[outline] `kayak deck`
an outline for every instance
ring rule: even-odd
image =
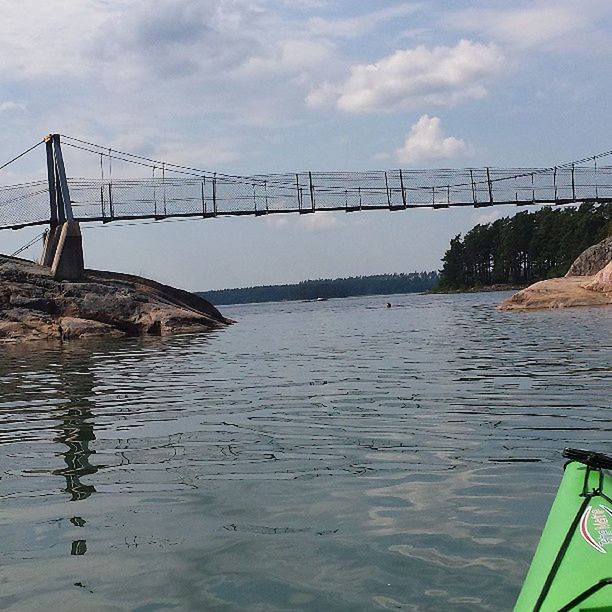
[[[565,468],[563,478],[514,610],[518,612],[577,611],[612,612],[612,476],[606,471],[612,467],[612,458],[596,453],[567,449],[563,454],[570,459]]]

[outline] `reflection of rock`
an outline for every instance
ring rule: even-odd
[[[612,238],[608,238],[597,245],[588,249],[578,257],[569,270],[577,274],[538,282],[518,292],[503,302],[498,308],[502,310],[514,310],[552,308],[580,306],[603,306],[612,304]],[[589,275],[576,275],[584,271],[588,271]],[[596,274],[592,271],[595,266],[599,266]]]
[[[0,340],[49,339],[68,339],[99,336],[152,335],[165,335],[178,332],[207,330],[230,323],[208,302],[193,294],[132,275],[88,270],[82,282],[60,282],[55,280],[48,269],[28,261],[0,256]]]
[[[612,259],[612,236],[588,248],[576,259],[565,276],[590,276],[594,275],[607,265]]]
[[[87,546],[85,540],[77,540],[72,542],[71,549],[71,555],[79,555],[77,556],[85,555],[87,551]]]

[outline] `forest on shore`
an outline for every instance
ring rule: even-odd
[[[458,235],[452,239],[443,259],[443,266],[440,272],[417,272],[331,279],[306,280],[296,284],[270,285],[199,292],[200,296],[216,305],[298,300],[310,300],[359,296],[479,289],[493,286],[526,285],[537,281],[564,275],[574,261],[585,249],[612,234],[612,203],[594,204],[585,203],[577,207],[544,207],[534,212],[523,211],[511,217],[504,217],[489,223],[477,225],[463,236]]]
[[[389,274],[332,279],[307,280],[296,284],[259,286],[254,287],[218,290],[197,293],[202,297],[215,305],[235,304],[292,300],[311,300],[357,296],[380,295],[423,292],[433,289],[438,283],[438,272],[413,272],[411,273]]]
[[[585,249],[612,234],[612,203],[592,204],[585,203],[577,207],[552,208],[546,207],[534,212],[521,212],[512,217],[505,217],[489,223],[477,225],[462,238],[460,234],[452,239],[443,259],[443,267],[440,273],[439,290],[461,290],[498,285],[521,285],[564,275],[574,261]]]

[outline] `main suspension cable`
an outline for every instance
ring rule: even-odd
[[[11,164],[27,154],[38,147],[39,146],[44,143],[44,140],[41,140],[41,141],[32,146],[20,154],[0,166],[0,170],[4,169],[5,168]]]

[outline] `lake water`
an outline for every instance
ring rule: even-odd
[[[44,346],[0,347],[0,610],[505,610],[513,606],[561,475],[560,451],[567,445],[612,451],[610,394],[612,343],[612,310],[580,309],[530,313],[500,313],[494,307],[503,293],[445,296],[415,295],[228,307],[222,309],[239,323],[218,332],[169,338]]]

